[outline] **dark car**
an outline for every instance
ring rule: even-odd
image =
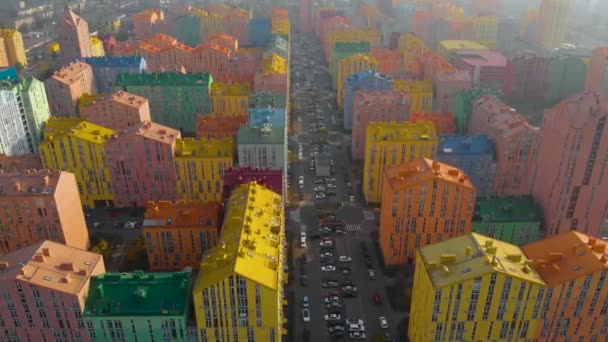
[[[310,341],[311,335],[309,328],[304,328],[302,332],[302,336],[304,341],[306,342]]]
[[[308,280],[308,276],[305,274],[303,274],[300,278],[300,283],[302,287],[307,287],[309,282]]]
[[[368,250],[367,249],[367,243],[364,241],[363,240],[360,244],[360,248],[364,251]]]

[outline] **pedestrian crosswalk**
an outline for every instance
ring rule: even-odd
[[[361,225],[359,224],[346,224],[346,231],[360,231],[361,229]]]

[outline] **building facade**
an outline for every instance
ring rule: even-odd
[[[569,22],[570,0],[542,0],[538,13],[538,44],[540,48],[547,49],[560,48],[565,41],[568,27],[566,23]]]
[[[22,155],[15,155],[13,156],[0,154],[0,169],[3,172],[21,172],[32,169],[36,170],[43,169],[42,163],[39,155],[30,153]]]
[[[447,112],[439,113],[441,112],[429,113],[421,113],[411,113],[410,117],[410,121],[415,122],[428,121],[433,122],[439,135],[451,135],[456,134],[456,126],[454,118],[451,112]]]
[[[61,68],[45,81],[46,92],[52,115],[59,117],[76,117],[79,115],[78,110],[78,100],[85,94],[97,94],[97,88],[91,66],[83,62],[76,61],[69,64]]]
[[[485,95],[491,95],[499,98],[501,92],[492,89],[474,88],[473,89],[465,90],[458,93],[455,97],[453,103],[452,109],[456,123],[458,133],[467,136],[470,119],[473,112],[473,105],[477,99]]]
[[[9,90],[4,89],[0,89],[0,114],[3,118],[3,122],[0,126],[0,153],[8,155],[18,155],[27,153],[31,151],[26,132],[27,126],[23,120],[20,106],[17,94]]]
[[[212,113],[226,115],[242,114],[247,112],[249,103],[248,97],[251,92],[251,85],[242,83],[234,83],[230,84],[221,82],[214,82],[211,87],[210,93]]]
[[[344,83],[349,76],[356,74],[360,72],[369,70],[376,71],[378,70],[378,63],[376,59],[367,55],[358,53],[344,58],[338,62],[336,83],[338,108],[343,109],[344,97]]]
[[[224,171],[224,189],[222,199],[224,201],[228,200],[233,190],[240,185],[246,183],[255,182],[269,189],[278,194],[282,195],[283,187],[283,173],[281,170],[263,169],[259,169],[247,167],[234,167]]]
[[[97,89],[101,93],[107,93],[112,92],[118,75],[124,73],[141,74],[147,72],[147,64],[144,58],[140,56],[108,56],[104,57],[93,57],[83,58],[81,60],[92,67]]]
[[[472,82],[472,86],[486,88],[501,90],[506,95],[510,95],[512,77],[511,70],[508,64],[508,59],[498,52],[484,50],[464,50],[456,52],[454,59],[454,66],[459,69],[467,71],[469,74]]]
[[[521,249],[513,245],[474,233],[470,233],[417,250],[411,309],[418,313],[409,320],[408,334],[411,341],[448,341],[452,340],[473,341],[533,341],[536,337],[536,330],[539,323],[534,304],[538,297],[542,297],[546,290],[546,284],[536,270],[528,264],[528,260]]]
[[[286,278],[283,269],[286,258],[283,246],[285,240],[284,221],[281,196],[262,186],[252,182],[235,188],[228,203],[218,245],[204,255],[193,292],[194,307],[200,340],[247,340],[280,342],[284,333],[283,289]],[[212,317],[226,317],[222,325]]]
[[[235,144],[236,144],[239,127],[247,125],[248,119],[246,115],[244,114],[233,116],[223,116],[219,114],[212,114],[208,115],[199,115],[197,118],[197,122],[196,137],[198,138],[217,139],[232,138]]]
[[[274,127],[285,127],[287,118],[286,117],[286,112],[285,108],[255,108],[249,110],[249,117],[248,124],[250,127],[254,127],[258,128],[263,126],[265,124],[270,124]]]
[[[392,90],[394,85],[392,79],[390,76],[367,70],[350,76],[347,79],[344,86],[343,121],[344,130],[352,130],[353,114],[353,110],[354,98],[357,91],[371,91]]]
[[[428,81],[406,80],[396,80],[394,83],[394,90],[403,91],[409,94],[411,101],[411,112],[431,112],[433,103],[433,86],[432,82]]]
[[[111,176],[109,171],[106,156],[104,149],[107,141],[111,138],[115,131],[104,127],[83,121],[79,118],[59,118],[51,117],[46,123],[43,130],[43,140],[38,147],[43,166],[48,169],[68,171],[73,173],[76,179],[82,205],[88,208],[103,207],[113,207],[114,195]]]
[[[476,189],[477,196],[486,196],[491,194],[492,190],[495,173],[494,152],[494,147],[492,141],[485,135],[470,136],[454,135],[440,136],[436,157],[437,161],[453,166],[463,171],[470,179]]]
[[[146,98],[122,91],[119,91],[112,94],[104,95],[84,95],[79,102],[79,108],[80,116],[85,120],[89,122],[115,130],[123,130],[133,126],[138,125],[142,122],[151,120],[149,102]]]
[[[7,56],[9,64],[4,66],[18,66],[25,67],[28,63],[22,36],[20,32],[14,29],[0,29],[0,37],[3,39]]]
[[[60,339],[64,341],[89,341],[89,335],[82,315],[89,292],[89,283],[92,276],[105,273],[104,261],[101,255],[50,241],[42,241],[10,253],[0,256],[0,286],[5,294],[0,301],[3,307],[14,309],[0,311],[0,318],[5,322],[11,322],[10,326],[4,327],[3,337],[8,341],[51,341]]]
[[[89,30],[88,23],[82,18],[75,14],[72,10],[68,8],[64,17],[59,20],[55,26],[56,38],[61,48],[62,61],[68,62],[80,57],[92,57],[89,35]]]
[[[537,172],[533,190],[533,194],[542,208],[545,228],[548,236],[571,230],[576,230],[592,236],[604,236],[605,220],[608,216],[608,193],[600,190],[607,186],[603,159],[608,151],[608,140],[603,138],[604,134],[608,134],[606,122],[608,111],[608,100],[602,96],[589,92],[585,92],[568,98],[556,106],[545,111],[536,162]]]
[[[259,128],[243,126],[239,128],[237,140],[238,158],[238,167],[265,168],[279,170],[284,170],[286,158],[285,139],[285,129],[281,127],[272,127],[272,125],[266,124]]]
[[[383,174],[382,204],[380,214],[379,239],[385,265],[414,264],[416,251],[428,245],[471,232],[471,220],[474,211],[476,190],[474,186],[466,174],[460,170],[449,165],[423,158],[388,167]]]
[[[435,158],[438,140],[434,125],[430,122],[413,123],[409,122],[373,122],[368,125],[366,133],[365,148],[365,155],[363,167],[363,192],[365,199],[368,203],[380,203],[382,196],[382,189],[385,171],[388,167],[421,158]]]

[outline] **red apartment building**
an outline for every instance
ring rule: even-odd
[[[142,122],[147,121],[151,121],[149,103],[146,98],[123,91],[119,91],[113,94],[94,96],[84,103],[81,100],[80,110],[80,114],[83,119],[89,122],[115,130],[122,130],[132,126],[138,125]]]
[[[236,186],[254,181],[265,186],[275,192],[282,195],[283,183],[283,174],[281,170],[263,169],[245,167],[240,168],[230,168],[224,171],[224,185],[222,199],[227,200],[232,192],[232,191]]]

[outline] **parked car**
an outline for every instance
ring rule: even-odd
[[[338,283],[335,281],[325,281],[321,283],[322,288],[336,288],[338,287]]]
[[[310,322],[310,310],[306,308],[302,309],[302,317],[304,322],[306,323]]]
[[[380,318],[379,316],[379,321],[381,328],[386,329],[388,329],[389,328],[387,319],[383,316],[381,316]]]
[[[339,261],[342,262],[347,263],[352,261],[352,258],[348,256],[339,256]]]
[[[364,332],[365,330],[365,329],[364,325],[360,324],[349,324],[348,327],[349,331],[352,332]]]
[[[309,308],[309,300],[308,296],[304,296],[302,299],[302,307],[305,308]]]
[[[372,298],[375,304],[378,305],[382,305],[383,303],[383,298],[381,294],[377,293],[375,293]]]
[[[341,319],[341,315],[337,314],[328,314],[324,316],[324,319],[327,321],[340,321]]]
[[[370,280],[374,280],[375,278],[375,274],[373,270],[369,269],[368,270],[368,275]]]
[[[330,240],[325,240],[320,242],[320,246],[332,246],[333,244],[334,243]]]
[[[363,320],[359,319],[350,318],[346,319],[345,323],[349,325],[364,325],[364,324]]]
[[[341,299],[337,296],[331,296],[324,298],[324,302],[327,303],[339,302],[340,300]]]
[[[332,272],[336,271],[336,267],[332,265],[325,265],[327,266],[322,266],[321,269],[322,271],[327,272]]]
[[[365,340],[366,338],[366,336],[364,332],[353,331],[355,332],[349,332],[349,338],[353,340]]]

